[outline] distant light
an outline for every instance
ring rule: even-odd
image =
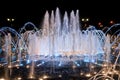
[[[62,77],[61,73],[59,76],[58,74],[58,77]]]
[[[84,17],[83,19],[82,17],[82,21],[85,21]]]
[[[7,19],[8,22],[12,22],[16,19],[12,18],[7,18]]]
[[[82,22],[88,22],[89,20],[89,18],[82,18],[82,20],[81,18]]]
[[[10,21],[10,18],[7,18],[7,21]]]
[[[103,27],[103,24],[100,22],[98,23],[99,27]]]
[[[102,25],[101,21],[100,23],[99,21],[98,25]]]
[[[89,18],[86,18],[86,21],[89,21]]]
[[[11,20],[13,21],[16,20],[12,18]]]
[[[103,25],[100,25],[100,27],[103,27]]]
[[[111,19],[110,24],[114,24],[114,21],[112,20]]]

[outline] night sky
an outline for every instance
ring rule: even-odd
[[[18,0],[14,1],[10,0],[9,1],[5,1],[0,3],[0,27],[6,26],[10,26],[6,19],[7,18],[15,18],[15,19],[14,23],[12,23],[14,28],[17,29],[23,26],[26,22],[30,21],[32,22],[38,27],[40,26],[43,19],[44,15],[47,9],[50,13],[52,9],[53,10],[54,10],[58,7],[60,10],[62,16],[66,10],[68,13],[69,14],[72,10],[76,11],[78,9],[80,14],[80,18],[85,17],[89,17],[90,19],[90,24],[96,25],[94,24],[96,24],[100,21],[106,24],[110,21],[108,20],[113,20],[117,23],[119,23],[120,21],[120,12],[119,5],[115,3],[118,3],[114,1],[110,1],[106,2],[100,0],[92,1],[93,0],[88,1],[84,0],[85,1],[79,0],[40,0],[42,1],[38,0],[39,1],[34,0],[24,1]]]

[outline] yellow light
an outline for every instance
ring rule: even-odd
[[[30,79],[34,79],[35,77],[32,75],[29,76]]]
[[[10,66],[9,64],[8,68],[12,68],[11,64]]]
[[[48,76],[46,75],[44,75],[43,78],[44,79],[48,78]]]
[[[4,78],[0,78],[0,80],[6,80]]]
[[[39,80],[44,80],[41,78],[39,78]]]
[[[16,79],[20,80],[23,78],[19,77]]]
[[[89,73],[84,76],[89,77],[92,75]]]

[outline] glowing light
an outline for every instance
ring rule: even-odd
[[[84,17],[82,20],[83,21],[85,21]]]
[[[62,77],[62,75],[58,75],[58,77]]]
[[[7,21],[10,21],[10,18],[7,18]]]
[[[20,80],[23,78],[19,77],[16,79]]]
[[[98,25],[102,25],[101,21],[100,23],[99,21]]]
[[[91,77],[91,75],[92,74],[88,73],[84,76],[89,77]]]
[[[18,64],[14,65],[17,67],[20,65]]]
[[[105,74],[105,71],[102,71],[102,74]]]
[[[80,75],[83,75],[85,73],[81,72]]]
[[[82,22],[88,22],[89,20],[89,18],[82,18]]]
[[[89,21],[88,17],[86,20],[87,21]]]
[[[94,72],[95,75],[97,72]]]
[[[46,75],[44,75],[43,78],[44,79],[48,78],[48,76]]]
[[[4,78],[0,78],[0,80],[6,80]]]
[[[39,78],[39,80],[44,80],[41,78]]]
[[[11,64],[10,66],[9,64],[8,68],[12,68]]]
[[[16,19],[12,18],[7,18],[7,19],[8,22],[12,22]]]
[[[114,21],[112,20],[111,19],[110,24],[114,24]]]
[[[28,66],[27,64],[26,68],[30,68],[29,64]]]
[[[29,76],[30,79],[34,79],[35,77],[32,75]]]

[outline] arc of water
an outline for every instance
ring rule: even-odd
[[[106,35],[113,27],[117,27],[120,26],[120,23],[116,23],[118,24],[114,24],[109,28],[108,29],[105,33]]]
[[[28,25],[32,25],[36,32],[37,30],[38,32],[38,29],[35,25],[35,24],[31,22],[26,22],[28,23],[25,23],[23,27],[19,29],[21,30],[18,31],[20,35],[24,29],[26,31],[27,24]]]

